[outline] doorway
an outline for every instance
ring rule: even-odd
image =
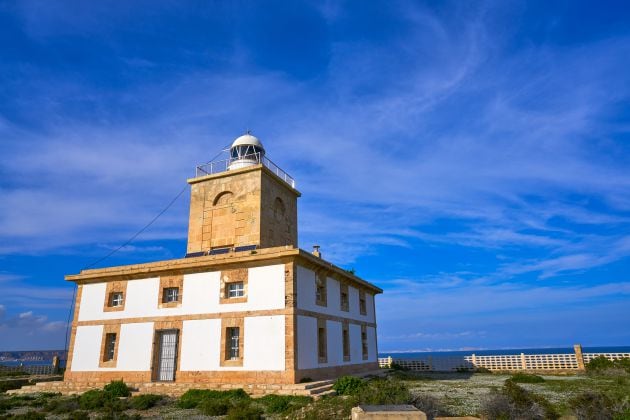
[[[158,330],[156,333],[157,362],[154,367],[154,378],[158,381],[174,381],[177,364],[178,340],[178,330]]]

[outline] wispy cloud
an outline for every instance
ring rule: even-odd
[[[297,179],[300,191],[300,245],[322,244],[325,257],[345,267],[359,265],[380,284],[404,271],[408,293],[426,293],[434,302],[427,307],[467,316],[458,309],[469,305],[457,288],[476,294],[480,299],[530,302],[535,298],[552,305],[547,296],[566,301],[553,287],[564,281],[574,288],[559,288],[578,302],[580,293],[617,302],[612,289],[597,289],[612,281],[590,272],[628,261],[630,213],[626,104],[630,95],[630,33],[626,30],[576,42],[558,42],[526,32],[522,9],[513,5],[464,5],[455,3],[438,8],[396,1],[371,16],[368,5],[353,11],[352,6],[320,1],[278,18],[272,25],[250,9],[223,4],[200,16],[179,5],[166,3],[155,6],[135,37],[126,30],[136,25],[134,8],[79,7],[70,14],[66,5],[25,2],[2,9],[16,17],[13,37],[24,44],[0,64],[3,90],[0,97],[0,253],[4,255],[95,254],[117,247],[148,222],[183,186],[197,163],[205,162],[248,127],[263,139],[269,156]],[[162,241],[185,241],[188,208],[186,195],[123,253],[157,259],[171,256]],[[272,36],[266,25],[278,28],[295,20],[318,36],[296,49],[287,35],[259,45],[251,35]],[[395,287],[382,301],[416,311],[416,302]],[[37,292],[26,287],[12,291],[15,302],[36,304]],[[185,28],[175,41],[164,35],[163,22]],[[59,57],[82,57],[73,62],[45,55],[44,51],[61,51]],[[437,290],[454,289],[446,297],[424,288],[428,282]],[[425,260],[427,254],[445,256],[443,264]],[[437,332],[410,326],[404,334]],[[446,331],[484,331],[454,326]],[[507,303],[488,306],[509,311]],[[392,265],[393,275],[380,268]],[[55,304],[44,298],[40,305]]]

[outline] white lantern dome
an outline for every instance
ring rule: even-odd
[[[254,136],[248,131],[247,133],[235,139],[230,148],[230,162],[228,166],[228,170],[232,170],[254,165],[261,163],[265,154],[265,150],[262,143],[258,138]]]

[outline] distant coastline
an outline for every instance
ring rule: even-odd
[[[3,366],[30,365],[46,365],[52,363],[53,358],[56,356],[60,359],[60,365],[65,366],[66,354],[65,350],[34,350],[32,351],[0,351],[0,366],[5,365]]]
[[[417,357],[430,356],[461,356],[474,354],[479,355],[499,355],[522,354],[557,354],[574,353],[573,347],[558,347],[556,348],[537,348],[515,349],[476,349],[452,351],[389,351],[379,352],[379,357],[386,357],[390,356],[394,358],[403,359],[412,359]],[[630,352],[630,346],[601,346],[597,347],[583,347],[583,353],[613,353]]]

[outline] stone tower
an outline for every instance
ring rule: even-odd
[[[248,133],[236,139],[231,146],[229,160],[197,168],[197,177],[187,180],[191,187],[191,196],[187,256],[224,253],[237,250],[286,246],[297,247],[297,198],[301,195],[294,187],[294,181],[265,157],[265,150],[260,140]]]

